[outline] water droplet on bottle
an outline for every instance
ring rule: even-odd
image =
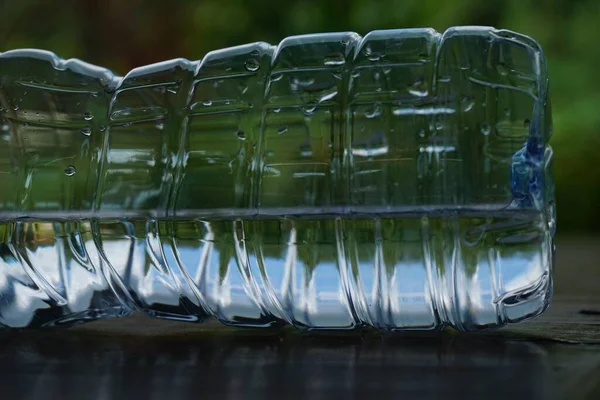
[[[23,125],[24,128],[27,128],[28,127],[28,123],[26,122],[24,122]]]
[[[18,111],[19,109],[19,107],[16,103],[13,107],[14,112],[15,111]]]
[[[161,130],[165,129],[164,128],[164,123],[160,122],[161,123],[158,123],[155,125],[156,129]]]
[[[27,95],[27,91],[24,91],[23,94],[23,96],[26,96]]]
[[[208,107],[212,105],[212,101],[210,100],[205,100],[201,103],[205,106]]]
[[[486,136],[490,134],[491,130],[490,125],[486,123],[482,123],[481,126],[481,133]]]
[[[509,108],[505,108],[504,110],[504,114],[506,117],[510,117],[511,113],[511,110]]]
[[[419,128],[418,135],[419,137],[424,138],[425,136],[425,131],[422,127],[420,130]]]
[[[287,132],[288,131],[288,127],[287,126],[283,126],[278,129],[278,134],[281,135]]]
[[[506,76],[508,73],[509,72],[508,69],[504,64],[500,63],[498,64],[497,64],[496,68],[499,74],[503,76]]]
[[[440,131],[443,130],[443,123],[440,121],[439,121],[435,123],[436,130]]]
[[[303,111],[306,116],[310,116],[311,115],[316,111],[318,104],[317,102],[309,102],[311,103],[307,103],[303,108]]]
[[[81,133],[86,136],[90,136],[92,132],[91,128],[89,127],[84,127],[81,129]]]
[[[524,127],[527,129],[529,129],[530,125],[530,121],[529,119],[525,119],[524,122]]]
[[[428,94],[428,90],[424,81],[422,80],[417,80],[409,87],[408,92],[412,95],[418,97],[426,97]]]
[[[105,131],[106,127],[103,125],[102,124],[99,128],[100,131],[103,132]]]
[[[462,98],[461,103],[461,107],[463,111],[463,112],[467,112],[471,110],[474,106],[474,100],[466,96]]]
[[[487,104],[485,101],[481,103],[482,108],[484,108],[488,105]]]
[[[267,150],[265,153],[265,154],[267,157],[271,157],[275,155],[275,152],[272,150]]]
[[[339,53],[332,53],[327,56],[326,56],[324,60],[324,64],[327,66],[339,66],[345,64],[345,58],[343,54]]]
[[[449,75],[443,75],[438,78],[438,82],[441,83],[450,83],[451,81],[451,76]]]
[[[374,103],[370,108],[365,111],[365,117],[369,119],[375,118],[380,116],[382,112],[381,105],[380,103]]]
[[[68,165],[64,170],[65,175],[69,177],[74,176],[76,172],[76,170],[74,166],[72,165]]]
[[[241,94],[245,94],[248,90],[248,86],[244,83],[243,82],[239,84],[238,88]]]
[[[283,74],[279,73],[277,74],[273,74],[271,77],[271,82],[276,82],[282,79],[283,78]]]
[[[85,112],[84,115],[84,120],[89,121],[93,119],[93,115],[89,112]]]
[[[281,108],[277,107],[278,108],[273,108],[272,112],[273,111],[275,113],[279,113],[281,110]]]
[[[259,70],[260,69],[260,65],[258,61],[256,60],[257,59],[251,58],[247,60],[245,64],[245,69],[251,72],[254,72]]]
[[[82,105],[80,104],[82,103],[78,101],[77,103],[76,101],[76,106]]]
[[[246,136],[244,131],[242,130],[237,130],[236,134],[238,138],[239,139],[243,141],[246,140]]]

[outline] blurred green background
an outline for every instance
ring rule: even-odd
[[[440,31],[455,25],[486,25],[518,31],[536,38],[545,50],[550,72],[554,122],[554,136],[551,142],[555,150],[556,182],[559,233],[578,231],[597,231],[600,227],[600,83],[597,72],[600,68],[600,48],[597,43],[600,20],[600,2],[596,0],[543,0],[487,0],[383,0],[374,2],[362,0],[336,0],[322,1],[290,0],[285,2],[273,0],[150,0],[110,0],[98,1],[64,0],[59,2],[24,0],[5,0],[0,3],[0,51],[30,47],[50,50],[65,58],[75,57],[111,69],[120,75],[137,66],[178,57],[198,59],[211,50],[257,41],[278,42],[286,36],[305,33],[337,31],[355,31],[361,34],[377,29],[420,27],[432,27]]]

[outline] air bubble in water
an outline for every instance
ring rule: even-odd
[[[70,165],[65,168],[64,172],[66,176],[70,177],[75,175],[76,171],[75,167],[72,165]]]

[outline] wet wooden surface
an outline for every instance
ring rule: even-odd
[[[196,325],[152,320],[137,316],[119,320],[101,321],[66,330],[0,333],[0,399],[74,398],[125,399],[154,399],[188,397],[213,399],[266,398],[348,399],[389,397],[406,399],[455,398],[600,399],[600,238],[579,237],[575,238],[558,238],[555,296],[551,307],[544,315],[534,321],[482,334],[433,333],[381,335],[373,332],[331,335],[301,334],[289,329],[277,331],[236,330],[213,324]]]

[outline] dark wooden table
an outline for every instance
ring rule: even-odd
[[[120,320],[102,321],[70,329],[28,332],[5,332],[0,334],[0,399],[35,399],[39,398],[76,399],[156,399],[186,397],[214,399],[257,398],[360,399],[397,398],[406,399],[455,398],[600,399],[600,238],[559,238],[558,244],[555,295],[551,308],[535,321],[481,334],[434,333],[382,335],[372,332],[330,335],[301,334],[291,330],[276,331],[236,330],[209,323],[201,326],[151,320],[139,315]]]

